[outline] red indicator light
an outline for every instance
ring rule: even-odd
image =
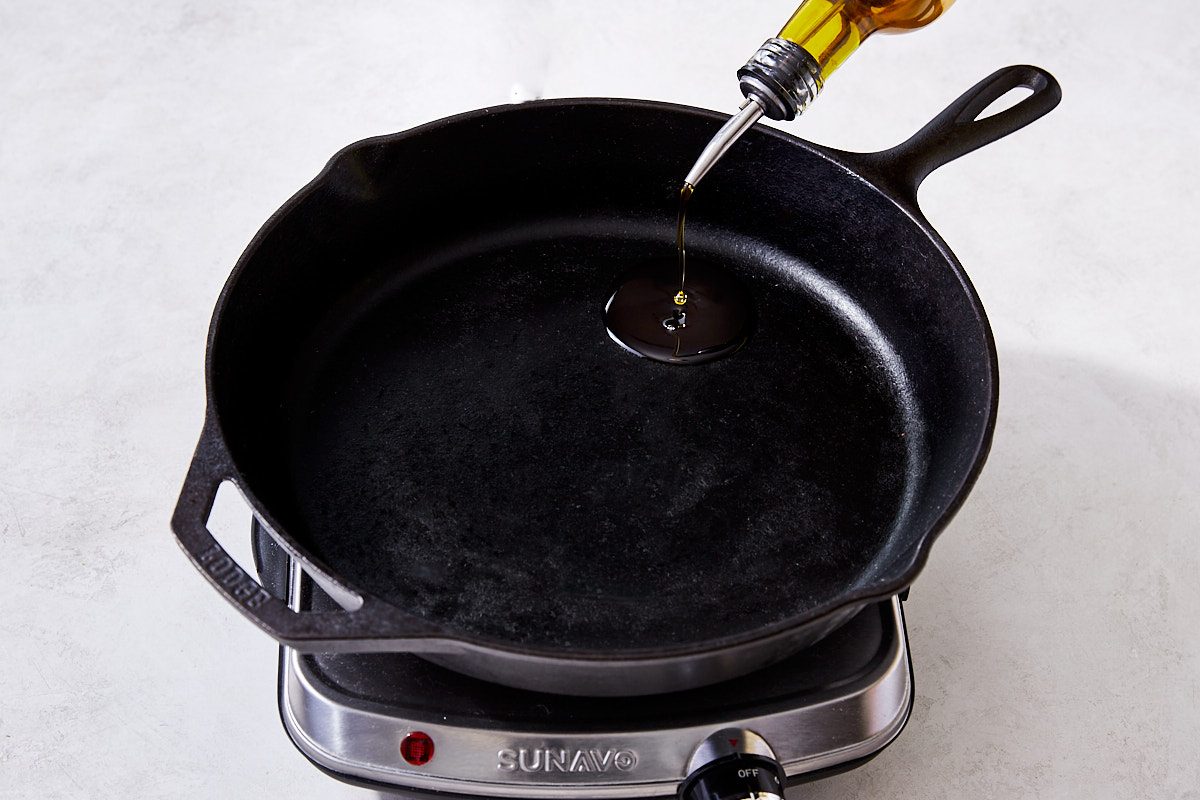
[[[400,745],[400,752],[405,761],[415,766],[422,766],[426,764],[433,758],[435,750],[434,742],[428,734],[419,731],[408,734],[402,741]]]

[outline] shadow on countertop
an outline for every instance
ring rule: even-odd
[[[1200,690],[1200,644],[1191,627],[1200,616],[1200,492],[1200,395],[1131,373],[1068,357],[1014,351],[1001,353],[1001,404],[992,455],[972,495],[937,545],[906,606],[918,697],[909,726],[887,751],[861,769],[789,790],[792,800],[839,800],[843,798],[1013,796],[1136,796],[1155,785],[1166,796],[1179,796],[1200,782],[1200,770],[1189,749],[1200,736],[1194,701]]]
[[[1195,698],[1200,694],[1200,638],[1194,633],[1200,603],[1200,394],[1129,372],[1070,357],[1001,350],[1001,403],[992,453],[972,496],[934,547],[929,564],[913,588],[907,612],[918,697],[907,729],[888,751],[863,769],[807,786],[789,796],[823,800],[899,796],[957,799],[970,796],[1059,797],[1139,796],[1153,785],[1162,796],[1183,796],[1200,783],[1200,771],[1191,749],[1200,734]]]

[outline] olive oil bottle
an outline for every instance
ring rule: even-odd
[[[935,20],[952,4],[953,0],[885,0],[879,3],[860,0],[805,0],[775,37],[767,40],[737,74],[745,101],[740,111],[721,128],[706,147],[684,181],[694,187],[736,140],[763,115],[776,120],[791,120],[804,111],[822,90],[826,80],[875,32],[899,33],[924,27]]]
[[[823,89],[825,81],[875,32],[899,33],[924,27],[939,17],[955,0],[804,0],[776,37],[767,40],[737,74],[745,100],[740,110],[717,131],[686,176],[679,193],[674,270],[662,262],[649,262],[631,271],[609,299],[604,311],[609,337],[634,354],[673,364],[701,363],[733,353],[747,340],[752,317],[748,295],[732,275],[717,264],[689,265],[685,240],[687,204],[699,182],[728,150],[762,115],[775,120],[790,120],[801,114]]]
[[[779,38],[796,44],[812,57],[818,66],[823,83],[873,32],[898,33],[923,27],[936,19],[952,4],[954,0],[901,0],[890,2],[864,2],[860,0],[808,0],[800,6],[778,34]]]

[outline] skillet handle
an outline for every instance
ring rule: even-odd
[[[1046,115],[1058,105],[1062,96],[1060,85],[1051,74],[1036,66],[1018,65],[1000,69],[971,88],[906,141],[888,150],[866,156],[866,160],[893,185],[915,200],[917,190],[926,177],[940,166],[1015,132]],[[979,117],[991,104],[1011,91],[1022,87],[1031,89],[1032,93],[1008,109],[979,120]]]
[[[385,644],[404,641],[406,650],[436,649],[437,632],[430,626],[368,596],[360,595],[335,583],[285,542],[273,537],[317,583],[349,610],[329,612],[297,612],[264,588],[259,581],[242,569],[208,530],[207,523],[220,485],[237,475],[219,430],[207,420],[170,523],[178,542],[195,566],[228,602],[260,628],[282,644],[303,651],[340,652],[388,649]]]

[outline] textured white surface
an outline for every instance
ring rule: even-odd
[[[288,743],[274,710],[275,646],[214,595],[177,549],[166,525],[202,417],[202,351],[210,310],[229,268],[261,222],[345,143],[468,109],[535,94],[653,97],[732,111],[738,98],[732,72],[790,13],[789,2],[355,2],[349,3],[111,2],[0,2],[0,797],[364,797],[316,772]],[[796,797],[1041,798],[1199,798],[1200,578],[1200,264],[1197,78],[1200,58],[1188,3],[961,2],[937,25],[910,37],[876,39],[848,64],[793,133],[848,149],[876,149],[898,142],[973,82],[1005,63],[1039,63],[1060,77],[1066,101],[1051,117],[932,176],[921,195],[924,208],[966,265],[988,307],[1001,350],[1003,398],[993,457],[969,502],[940,542],[907,607],[919,691],[912,722],[897,743],[864,769],[811,786]],[[451,39],[470,44],[468,62],[440,62]]]

